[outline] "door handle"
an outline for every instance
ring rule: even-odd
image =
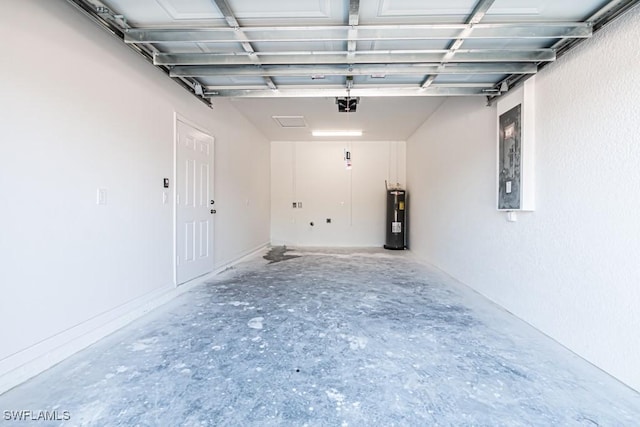
[[[214,200],[210,200],[210,204],[212,205],[216,202]]]
[[[210,212],[212,214],[216,214],[217,211],[215,209],[211,209]]]

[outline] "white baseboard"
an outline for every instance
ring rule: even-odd
[[[252,258],[260,253],[271,245],[270,241],[259,245],[253,248],[243,252],[239,254],[230,261],[224,262],[217,266],[215,271],[206,276],[218,274],[220,272],[229,268],[230,267],[248,259]]]
[[[262,252],[270,244],[266,243],[240,254],[236,259],[224,263],[211,272],[177,287],[171,286],[162,288],[92,318],[82,323],[31,346],[0,361],[0,395],[48,369],[74,354],[88,347],[98,341],[178,296],[205,282],[217,274],[243,261],[251,258]]]

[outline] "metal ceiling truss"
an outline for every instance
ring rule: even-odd
[[[505,92],[505,88],[515,87],[614,19],[636,5],[640,0],[611,0],[583,22],[481,22],[496,0],[478,0],[464,23],[360,25],[360,0],[348,0],[347,22],[343,25],[269,26],[242,26],[227,0],[210,0],[223,16],[227,26],[175,28],[131,28],[125,17],[111,10],[100,0],[67,0],[139,53],[192,93],[205,100],[218,96],[245,97],[421,96],[486,96],[490,104]],[[425,42],[432,46],[442,43],[443,49],[372,49],[372,42],[392,44]],[[544,46],[535,48],[477,48],[478,43],[488,40],[511,42],[522,40],[517,46]],[[308,43],[330,45],[340,44],[339,50],[309,50]],[[343,85],[321,84],[325,76],[344,78]],[[438,76],[465,75],[458,83],[449,81],[441,82]],[[356,82],[353,76],[369,76],[379,81],[375,86],[367,79]],[[220,84],[206,85],[205,80],[222,78]],[[499,81],[488,82],[482,75],[495,75]],[[263,86],[254,81],[243,84],[242,79],[261,79]],[[193,44],[193,51],[184,53],[184,44]],[[462,48],[470,40],[474,40],[474,48]],[[416,84],[407,84],[407,76],[415,78]],[[299,78],[308,78],[310,84],[302,85]],[[270,43],[275,43],[278,48],[264,49]],[[171,50],[179,43],[180,51]],[[230,52],[230,46],[239,46]],[[393,76],[405,76],[399,80]]]
[[[262,65],[271,65],[334,64],[339,65],[362,64],[379,64],[440,63],[448,54],[450,50],[405,50],[401,51],[373,51],[339,52],[326,51],[318,52],[313,51],[289,53],[281,52],[248,54],[222,53],[180,53],[172,54],[160,53],[155,55],[154,60],[155,65],[196,65],[219,66],[231,66],[254,65],[258,62]],[[476,49],[472,50],[455,51],[455,55],[445,61],[452,63],[520,62],[529,62],[552,61],[556,59],[555,49],[504,50]]]
[[[612,0],[584,21],[590,24],[594,33],[600,30],[605,26],[626,12],[640,3],[640,0]],[[556,53],[556,58],[559,58],[584,41],[584,39],[563,39],[558,41],[551,47]],[[530,76],[515,75],[507,77],[495,87],[506,86],[510,89],[515,88],[522,85]],[[499,92],[498,93],[487,97],[487,103],[490,105],[497,101],[504,94]],[[538,67],[539,70],[543,69],[550,62],[541,62]]]
[[[132,30],[124,16],[116,13],[100,2],[95,0],[90,1],[84,0],[66,0],[71,4],[88,17],[99,26],[118,39],[124,41],[126,32]],[[210,100],[202,96],[203,92],[202,86],[196,79],[190,78],[169,76],[171,68],[163,66],[158,66],[158,68],[170,77],[177,83],[207,105],[211,106]],[[153,58],[157,51],[154,47],[149,45],[138,44],[136,45],[129,45],[134,51],[153,64]]]
[[[495,0],[480,0],[472,13],[468,18],[466,22],[466,26],[457,34],[456,39],[450,42],[446,52],[442,57],[440,64],[435,73],[428,75],[421,85],[421,89],[425,89],[432,85],[439,74],[446,68],[446,64],[452,60],[456,55],[458,49],[460,49],[465,40],[473,34],[475,24],[478,25],[489,9],[493,4]]]
[[[530,63],[454,63],[448,64],[440,69],[441,65],[424,63],[412,64],[373,65],[343,65],[330,67],[321,65],[280,65],[256,67],[234,66],[220,66],[216,67],[204,66],[177,66],[172,68],[170,75],[174,77],[208,77],[229,76],[262,77],[266,76],[273,77],[312,76],[316,78],[324,76],[351,76],[410,75],[423,75],[438,72],[442,74],[534,74],[537,70],[537,65]]]
[[[349,90],[348,97],[395,97],[424,96],[463,96],[486,95],[483,91],[482,84],[477,87],[459,86],[452,87],[449,85],[440,86],[436,85],[423,89],[422,88],[416,89],[415,86],[405,87],[396,85],[390,88],[375,86],[360,85]],[[344,97],[346,93],[345,87],[339,86],[332,88],[328,87],[317,88],[301,87],[287,88],[283,88],[273,91],[269,91],[262,89],[227,89],[209,90],[205,91],[205,96],[216,97],[214,96],[263,98],[268,97],[294,98],[315,97]]]
[[[293,43],[327,41],[374,41],[449,40],[453,38],[470,39],[514,39],[589,38],[592,33],[592,25],[587,22],[556,22],[538,23],[437,24],[401,25],[320,26],[288,27],[242,27],[242,32],[250,42],[289,42]],[[213,43],[229,43],[240,42],[237,30],[232,28],[207,28],[179,29],[169,28],[165,29],[130,29],[124,38],[127,43],[177,43],[190,42]]]
[[[233,29],[236,40],[240,42],[244,50],[248,55],[247,57],[255,67],[260,65],[259,59],[255,54],[255,50],[252,45],[251,42],[242,29],[239,24],[226,0],[212,0],[224,16],[230,28]],[[268,88],[273,90],[278,88],[269,76],[262,76]]]

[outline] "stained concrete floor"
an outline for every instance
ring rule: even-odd
[[[28,382],[0,396],[0,411],[21,409],[69,411],[69,422],[0,422],[0,425],[187,426],[635,426],[640,424],[640,396],[511,315],[440,272],[413,261],[407,253],[378,250],[305,250],[272,252],[269,261],[259,258],[243,263],[184,294],[164,306]]]

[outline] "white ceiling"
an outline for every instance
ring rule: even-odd
[[[405,140],[435,111],[445,98],[437,97],[398,97],[362,98],[355,113],[339,113],[334,98],[231,98],[231,104],[259,129],[270,141],[341,140],[345,137],[312,137],[311,130],[363,130],[363,136],[357,139],[369,141],[378,140]],[[282,128],[272,116],[303,116],[307,126],[302,128]],[[215,109],[215,99],[213,103]]]
[[[215,107],[216,99],[224,96],[271,140],[308,140],[312,129],[358,128],[364,131],[363,139],[375,140],[406,139],[437,107],[445,96],[483,96],[492,101],[588,37],[602,25],[640,1],[634,0],[203,0],[67,0],[91,16],[197,96]],[[275,115],[304,116],[308,128],[283,129],[271,118]],[[338,113],[335,97],[361,97],[356,113]]]

